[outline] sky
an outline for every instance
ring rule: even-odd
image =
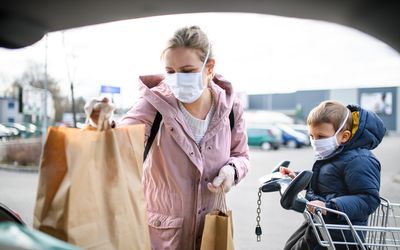
[[[16,50],[0,49],[0,92],[34,62],[44,67],[47,54],[48,73],[59,81],[65,95],[69,95],[69,83],[73,80],[75,88],[75,96],[82,96],[87,99],[100,95],[100,85],[116,86],[121,87],[121,94],[116,96],[114,100],[119,107],[130,107],[138,97],[138,75],[164,73],[163,65],[160,56],[166,42],[177,28],[190,25],[198,25],[206,32],[213,46],[216,63],[216,71],[232,82],[235,91],[249,94],[293,92],[298,90],[325,89],[389,86],[400,86],[400,54],[384,43],[366,34],[344,26],[325,22],[256,14],[222,13],[204,13],[161,16],[128,20],[49,33],[47,37],[31,46]]]

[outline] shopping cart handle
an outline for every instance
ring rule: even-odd
[[[271,172],[271,173],[278,172],[280,169],[280,167],[284,167],[288,168],[290,164],[290,161],[284,160],[282,161],[277,165],[276,166]]]
[[[285,178],[276,179],[272,179],[269,181],[264,183],[261,188],[262,192],[271,192],[282,191],[282,187],[288,186],[291,182],[293,180],[289,177],[283,177]]]
[[[278,164],[275,167],[271,172],[271,173],[266,175],[259,178],[259,182],[262,186],[260,188],[262,192],[272,192],[281,191],[283,192],[282,188],[284,185],[284,187],[288,186],[291,181],[291,178],[287,175],[280,173],[280,167],[289,167],[290,163],[290,161],[283,160]]]
[[[305,211],[307,204],[307,200],[305,198],[298,196],[294,201],[291,208],[289,209],[292,210],[293,210],[297,212],[302,213]]]
[[[298,195],[299,193],[307,187],[311,180],[313,173],[312,171],[303,171],[296,176],[291,182],[282,195],[280,202],[282,207],[285,209],[292,210],[300,212],[300,211],[303,212],[305,207],[303,209],[303,206],[305,206],[300,199]]]

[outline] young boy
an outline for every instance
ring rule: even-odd
[[[381,119],[374,113],[353,105],[345,106],[337,101],[324,101],[312,110],[307,119],[312,147],[315,153],[316,160],[313,166],[313,176],[307,192],[306,197],[309,202],[307,209],[313,213],[315,209],[314,205],[337,210],[347,214],[353,225],[367,225],[368,216],[375,211],[380,203],[379,189],[380,185],[380,163],[370,150],[376,148],[382,140],[386,130]],[[325,249],[320,247],[310,227],[305,222],[287,241],[284,249]],[[343,218],[339,217],[335,214],[322,210],[326,224],[346,224]],[[339,231],[330,231],[333,240],[343,241],[343,237]],[[281,172],[287,174],[293,178],[295,174],[292,170],[282,167]],[[345,234],[347,241],[354,241],[350,232]],[[347,249],[344,245],[335,245],[336,249]],[[358,249],[354,247],[349,249]]]

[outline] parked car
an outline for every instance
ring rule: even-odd
[[[41,133],[40,129],[35,125],[31,123],[25,122],[21,124],[26,127],[26,131],[31,135],[29,136],[39,136]]]
[[[7,123],[2,124],[7,128],[12,129],[17,131],[17,136],[24,138],[27,138],[32,136],[33,134],[30,129],[23,125],[19,123],[13,122],[11,122]]]
[[[13,134],[12,131],[5,126],[1,124],[0,125],[0,139],[6,139],[10,137],[12,137]]]
[[[307,125],[301,124],[290,124],[289,126],[294,130],[303,134],[307,136],[307,141],[306,145],[310,146],[309,133]]]
[[[273,126],[266,126],[265,124],[265,126],[257,128],[249,128],[247,129],[248,141],[248,145],[253,146],[258,146],[262,148],[264,150],[268,150],[272,149],[276,150],[280,147],[282,140],[281,141],[282,135],[280,131],[280,130]]]
[[[310,141],[308,136],[302,133],[295,130],[288,125],[284,124],[281,124],[277,126],[282,132],[282,144],[285,145],[290,148],[299,148],[310,144]]]

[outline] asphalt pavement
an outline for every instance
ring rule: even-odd
[[[261,242],[257,242],[255,234],[257,200],[258,178],[268,173],[282,160],[292,161],[290,167],[296,170],[310,169],[313,162],[313,153],[310,147],[298,149],[289,149],[283,148],[276,151],[264,151],[252,147],[250,154],[252,168],[246,178],[227,194],[228,204],[233,213],[234,227],[234,237],[236,249],[250,250],[263,249],[282,249],[286,240],[291,234],[303,221],[303,214],[282,209],[279,202],[279,193],[262,193],[261,224],[263,232]],[[38,173],[8,171],[0,169],[0,202],[19,212],[28,225],[32,225],[33,215],[38,179]],[[394,176],[400,173],[400,136],[386,136],[382,143],[374,152],[382,164],[381,179],[381,196],[385,197],[392,201],[400,202],[400,183],[394,181]]]

